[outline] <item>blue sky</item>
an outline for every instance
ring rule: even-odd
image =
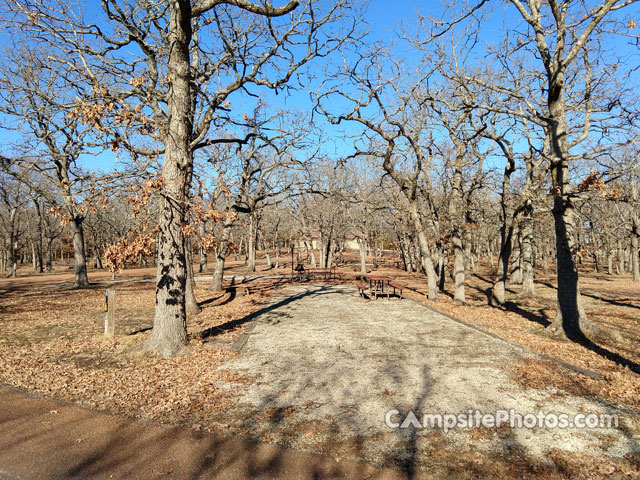
[[[393,30],[399,28],[401,21],[409,28],[415,26],[415,13],[418,9],[421,13],[436,15],[441,8],[440,2],[403,0],[397,0],[393,2],[385,0],[371,0],[366,14],[371,40],[380,40],[387,43],[397,38]],[[273,108],[298,108],[307,111],[310,107],[308,92],[298,92],[288,98],[282,94],[277,96],[261,90],[260,94],[264,96]],[[503,28],[505,2],[491,4],[495,10],[492,18],[483,31],[483,41],[490,41],[501,34]],[[97,168],[103,170],[109,170],[115,165],[116,157],[112,152],[106,152],[98,158],[91,156],[84,157],[82,163],[89,168]],[[342,145],[337,142],[335,146],[329,144],[328,154],[333,148],[333,155],[348,154],[351,147],[347,145]],[[0,142],[4,144],[1,148],[6,151],[6,143],[16,139],[15,133],[6,132],[0,132]],[[323,125],[323,129],[327,135],[336,139],[339,135],[341,129],[335,129],[329,125]],[[407,62],[416,59],[411,57],[411,51],[405,51],[396,55],[406,55]],[[244,101],[236,96],[234,100],[234,106],[241,105]],[[96,0],[90,0],[89,3],[95,4],[95,8],[100,8],[100,3]],[[620,39],[620,48],[626,48],[626,41]],[[350,129],[355,127],[344,127]]]

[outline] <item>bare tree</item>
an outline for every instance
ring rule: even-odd
[[[606,29],[614,26],[611,13],[633,3],[629,1],[577,2],[547,2],[510,0],[513,10],[523,21],[509,29],[498,46],[482,45],[488,49],[487,59],[495,59],[497,68],[479,74],[465,75],[457,80],[462,84],[475,84],[480,88],[500,96],[506,100],[495,104],[478,99],[470,107],[496,113],[530,122],[540,140],[529,145],[532,158],[546,158],[539,166],[548,165],[552,183],[558,289],[558,315],[551,326],[552,331],[577,341],[584,340],[584,332],[595,332],[596,328],[588,321],[580,299],[577,268],[574,256],[578,250],[575,202],[581,193],[570,175],[570,166],[577,159],[596,155],[614,147],[636,117],[625,97],[627,90],[616,83],[620,65],[615,56],[610,60],[605,58]],[[472,32],[472,46],[480,45],[477,34]],[[431,19],[431,24],[439,26],[438,19]],[[600,142],[589,142],[599,136]],[[520,236],[513,239],[520,245]]]
[[[158,276],[154,326],[146,347],[170,358],[186,341],[185,291],[187,274],[184,233],[186,203],[192,176],[194,150],[219,140],[208,138],[210,126],[224,123],[229,111],[229,95],[253,85],[280,90],[288,85],[294,73],[314,57],[327,55],[352,36],[356,20],[347,18],[351,10],[347,2],[342,0],[330,5],[311,0],[299,5],[298,0],[292,0],[280,7],[243,0],[202,0],[195,2],[180,0],[165,5],[109,0],[102,3],[103,10],[99,25],[83,23],[81,15],[66,15],[66,5],[15,1],[10,3],[27,31],[35,31],[39,39],[60,47],[57,61],[65,63],[60,53],[70,49],[80,56],[83,64],[79,69],[93,88],[93,95],[77,106],[77,116],[111,138],[114,148],[126,147],[135,156],[163,156],[162,172],[163,202],[157,223],[161,231],[158,240]],[[142,135],[150,135],[151,142],[146,148],[135,140]],[[133,51],[137,58],[130,60]]]
[[[27,224],[22,218],[26,213],[26,207],[29,201],[24,185],[17,181],[9,175],[5,173],[0,173],[0,211],[0,225],[4,239],[4,248],[6,259],[7,277],[15,277],[17,273],[17,255],[20,247],[20,243],[25,241],[23,237],[27,228]]]
[[[596,44],[605,18],[612,12],[634,2],[626,0],[608,0],[591,4],[550,1],[546,4],[531,0],[525,3],[519,0],[510,0],[529,28],[525,41],[534,44],[535,54],[543,69],[546,84],[543,88],[546,93],[545,131],[549,139],[549,157],[554,196],[553,214],[555,223],[558,291],[558,312],[551,328],[570,339],[580,341],[584,334],[595,330],[587,318],[581,301],[578,280],[578,271],[573,254],[576,246],[576,222],[569,168],[572,157],[570,150],[578,145],[588,137],[594,106],[591,100],[593,79],[590,57],[599,50]],[[570,129],[567,122],[568,100],[572,96],[570,82],[576,82],[568,74],[575,79],[578,72],[575,67],[581,63],[583,68],[581,77],[586,87],[584,99],[583,134],[570,139]]]
[[[93,145],[90,128],[82,125],[69,115],[74,105],[76,93],[82,95],[83,87],[68,68],[55,68],[47,63],[46,51],[26,51],[18,46],[3,62],[3,68],[0,72],[0,110],[15,121],[4,126],[14,128],[23,135],[28,144],[20,147],[24,153],[4,164],[20,162],[20,170],[13,170],[23,182],[35,174],[43,178],[40,186],[30,186],[49,198],[49,203],[55,203],[55,197],[61,198],[64,207],[63,216],[73,229],[73,238],[76,288],[89,286],[87,273],[84,231],[83,225],[85,213],[76,198],[79,193],[78,187],[84,176],[77,164],[80,155],[87,152]]]
[[[433,141],[429,135],[428,113],[415,94],[426,74],[413,77],[405,72],[399,63],[386,64],[385,60],[390,55],[377,44],[369,52],[360,56],[354,67],[346,66],[336,74],[333,84],[326,83],[323,92],[319,94],[316,109],[327,117],[330,122],[337,125],[347,121],[362,125],[364,132],[356,156],[364,155],[382,159],[382,168],[402,191],[417,238],[421,254],[422,269],[427,276],[429,300],[437,300],[437,278],[432,259],[428,228],[434,216],[432,212],[421,212],[421,196],[426,195],[427,205],[431,206],[428,178],[420,179],[429,169]],[[327,105],[338,97],[342,100],[338,104],[347,106],[343,112],[336,112]],[[350,85],[350,89],[345,89],[344,84]]]
[[[255,110],[249,122],[253,125],[247,129],[246,145],[238,147],[234,152],[224,146],[219,146],[206,154],[206,159],[216,172],[218,199],[214,206],[223,212],[216,250],[216,264],[210,289],[217,291],[221,291],[225,260],[229,250],[232,228],[239,215],[245,215],[248,222],[247,245],[249,271],[256,271],[255,254],[262,209],[272,206],[295,194],[300,190],[302,180],[300,175],[314,159],[316,149],[307,149],[311,134],[310,127],[298,116],[279,113],[270,115],[263,105],[259,105]]]

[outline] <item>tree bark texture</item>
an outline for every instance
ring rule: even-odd
[[[172,0],[169,4],[170,16],[168,30],[169,55],[168,64],[168,79],[170,83],[168,95],[168,123],[165,138],[165,153],[162,171],[163,187],[163,195],[158,222],[160,229],[158,237],[156,303],[153,329],[145,347],[160,354],[163,358],[171,358],[187,341],[185,294],[187,277],[187,270],[184,245],[183,225],[185,224],[185,204],[192,165],[190,142],[192,132],[190,84],[190,69],[189,46],[192,38],[191,23],[191,2],[187,0]]]

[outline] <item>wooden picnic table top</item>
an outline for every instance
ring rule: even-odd
[[[380,275],[366,275],[366,278],[370,280],[379,281],[391,281],[392,279],[391,277]]]

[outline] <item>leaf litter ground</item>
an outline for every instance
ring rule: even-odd
[[[254,281],[247,296],[210,292],[199,282],[196,293],[204,311],[188,321],[190,343],[178,357],[168,361],[158,360],[137,348],[146,338],[153,319],[154,283],[117,284],[118,317],[115,340],[103,337],[104,284],[83,291],[51,286],[51,277],[22,286],[17,281],[0,283],[0,381],[54,398],[139,419],[248,436],[341,457],[354,456],[379,464],[393,464],[401,468],[461,477],[531,475],[559,478],[570,476],[626,478],[638,474],[638,457],[612,458],[557,449],[548,454],[552,462],[533,461],[516,446],[509,451],[476,450],[473,443],[508,444],[508,434],[492,429],[474,429],[471,443],[457,444],[437,430],[421,436],[418,443],[392,433],[345,431],[333,421],[315,421],[307,413],[320,407],[312,402],[282,404],[271,400],[255,410],[238,410],[238,400],[256,384],[268,384],[273,380],[229,366],[242,361],[243,350],[239,355],[229,349],[244,331],[249,315],[263,307],[284,284],[278,279]],[[467,288],[469,302],[466,307],[454,305],[447,294],[433,307],[531,349],[600,373],[604,379],[596,380],[534,357],[499,367],[519,385],[532,390],[552,389],[558,397],[574,395],[640,410],[640,385],[638,375],[583,347],[547,337],[542,324],[554,315],[552,278],[543,276],[536,285],[537,293],[533,299],[517,300],[517,290],[508,291],[508,298],[520,309],[497,309],[486,306],[487,275],[473,274]],[[624,278],[613,280],[593,275],[582,280],[589,316],[612,334],[604,346],[633,362],[640,361],[638,342],[638,287]],[[376,273],[386,273],[413,289],[408,295],[424,303],[425,280],[393,268],[380,268]],[[419,443],[420,461],[402,454]],[[371,392],[372,396],[393,397],[396,392],[391,388]],[[349,283],[353,284],[354,269],[343,269]],[[141,278],[139,271],[131,270],[122,277]],[[385,456],[376,445],[392,445]],[[638,441],[637,422],[629,436]],[[284,377],[290,372],[279,370]]]

